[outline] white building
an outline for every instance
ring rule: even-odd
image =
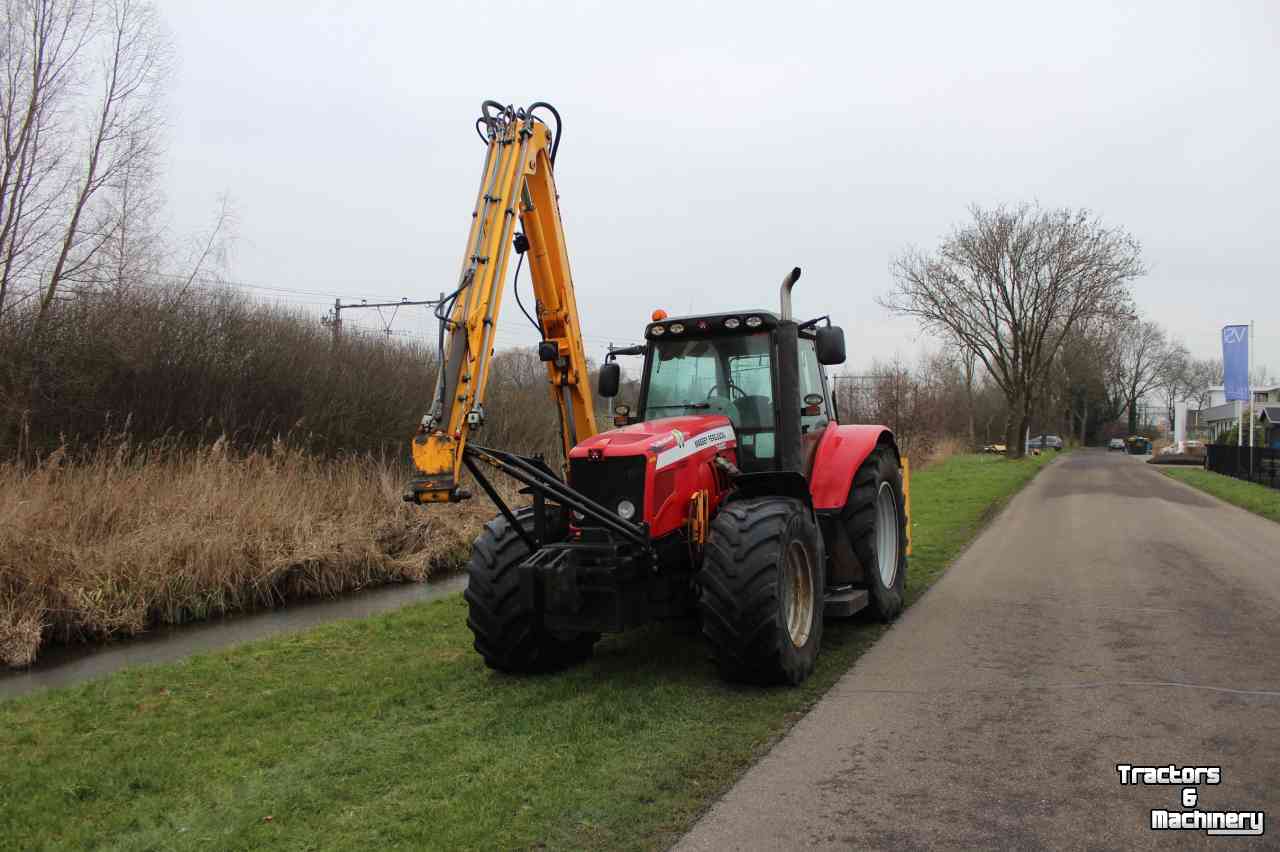
[[[1224,385],[1208,387],[1208,406],[1197,413],[1196,426],[1213,442],[1226,431],[1239,429],[1236,418],[1236,401],[1226,401]],[[1280,385],[1266,388],[1253,388],[1255,410],[1259,410],[1266,406],[1280,405]],[[1242,403],[1244,414],[1248,414],[1248,403]]]

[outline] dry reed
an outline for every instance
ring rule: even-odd
[[[945,435],[931,442],[925,455],[916,469],[921,469],[945,461],[952,456],[974,452],[966,439],[958,436]]]
[[[294,598],[331,595],[389,582],[422,580],[433,571],[458,565],[492,507],[484,501],[431,509],[408,506],[400,498],[407,473],[397,464],[368,457],[326,461],[277,444],[270,452],[235,454],[221,441],[203,448],[152,447],[140,449],[119,439],[74,464],[59,450],[33,466],[0,464],[0,664],[29,665],[44,642],[115,638],[137,634],[154,625],[180,623],[248,609],[274,607]]]

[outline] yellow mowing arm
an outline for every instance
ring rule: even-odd
[[[417,474],[405,499],[420,503],[455,501],[471,496],[458,485],[469,430],[482,426],[485,416],[483,405],[515,224],[518,216],[528,243],[528,257],[542,340],[539,353],[545,360],[552,399],[559,408],[564,456],[576,443],[597,433],[586,359],[553,173],[553,138],[548,126],[532,114],[540,108],[553,109],[541,102],[521,111],[488,100],[477,124],[487,141],[487,152],[458,286],[437,308],[445,339],[431,410],[424,417],[411,446]]]

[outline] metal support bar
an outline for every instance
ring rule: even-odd
[[[552,475],[520,456],[471,444],[464,447],[464,458],[470,467],[471,458],[478,458],[526,485],[536,493],[540,492],[569,509],[591,518],[623,538],[635,544],[646,547],[650,544],[645,527],[622,519],[605,507],[579,493]]]
[[[393,307],[397,309],[401,307],[424,306],[431,306],[439,304],[438,300],[411,300],[404,298],[397,302],[383,302],[371,303],[365,302],[344,304],[340,299],[335,299],[333,311],[333,318],[332,330],[335,342],[340,338],[342,326],[341,311],[346,310],[365,308],[379,309],[383,307]],[[394,313],[391,322],[384,322],[384,333],[389,335],[395,318]]]
[[[475,479],[529,548],[531,553],[539,550],[539,543],[533,537],[528,534],[502,498],[498,494],[480,470],[471,457],[464,452],[464,463]]]
[[[371,303],[365,302],[355,303],[339,304],[339,307],[344,310],[348,309],[365,308],[395,307],[414,306],[432,306],[437,304],[437,300],[415,300],[411,301],[406,298],[399,301]]]
[[[546,506],[545,495],[540,491],[535,491],[533,495],[534,504],[534,515],[535,525],[534,536],[540,544],[547,541]]]

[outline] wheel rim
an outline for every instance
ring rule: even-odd
[[[898,569],[898,520],[896,496],[890,482],[882,482],[877,493],[877,522],[876,537],[879,575],[882,585],[887,588],[892,587]]]
[[[797,648],[803,647],[807,642],[812,630],[815,602],[812,564],[807,551],[800,541],[792,541],[786,550],[783,567],[784,571],[782,586],[783,610],[790,639]]]

